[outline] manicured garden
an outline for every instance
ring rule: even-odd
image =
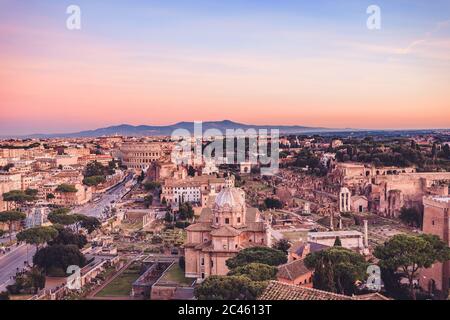
[[[161,280],[164,282],[173,282],[178,284],[182,286],[184,285],[187,286],[191,285],[193,281],[193,279],[186,278],[184,272],[180,267],[178,263],[174,263],[171,268],[167,271]]]
[[[132,284],[138,279],[141,274],[141,268],[140,264],[136,263],[137,264],[133,264],[129,267],[110,283],[102,290],[95,296],[100,297],[119,297],[130,296],[132,288]]]

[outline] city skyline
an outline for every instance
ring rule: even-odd
[[[225,119],[256,125],[297,125],[315,127],[369,129],[421,129],[450,127],[449,91],[450,75],[450,3],[443,1],[348,1],[344,5],[322,0],[314,3],[262,1],[228,1],[223,3],[167,1],[132,2],[125,5],[117,1],[62,1],[57,4],[51,1],[29,1],[25,4],[12,1],[1,1],[0,23],[0,103],[3,111],[0,117],[0,135],[21,135],[39,133],[70,133],[122,124],[139,125],[168,125],[183,121],[219,121]],[[82,9],[82,29],[70,31],[66,27],[66,8],[73,3]],[[370,30],[366,28],[367,7],[373,3],[381,7],[381,30]]]

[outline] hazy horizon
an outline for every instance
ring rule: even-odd
[[[233,0],[215,2],[200,0],[185,2],[179,0],[123,1],[86,0],[68,1],[32,0],[24,2],[0,0],[0,136],[70,133],[124,124],[137,125],[170,125],[183,121],[218,121],[229,119],[235,122],[257,125],[297,125],[311,127],[392,130],[450,128],[450,2],[443,0],[430,1],[422,0],[337,1],[320,0],[306,3],[292,0],[281,1]],[[66,25],[66,8],[72,4],[80,5],[82,30],[67,30]],[[370,30],[366,27],[367,7],[373,3],[381,7],[381,30]]]
[[[300,124],[287,125],[283,124],[262,123],[258,124],[252,123],[245,123],[228,119],[221,120],[206,120],[201,122],[215,122],[230,121],[241,124],[245,125],[266,126],[294,126],[307,127],[313,129],[317,128],[318,130],[322,129],[330,132],[337,131],[335,132],[351,130],[360,131],[387,131],[385,132],[393,131],[410,131],[435,130],[450,130],[450,127],[446,128],[445,127],[439,128],[423,127],[425,128],[405,128],[401,129],[397,128],[386,128],[382,129],[376,128],[355,128],[333,127],[308,126],[304,126]],[[15,137],[19,138],[24,137],[29,137],[35,135],[47,135],[70,134],[75,134],[81,132],[89,131],[93,131],[98,129],[102,129],[123,126],[132,126],[136,127],[141,126],[159,126],[157,127],[173,126],[181,122],[175,122],[177,123],[157,124],[159,125],[141,123],[137,124],[121,123],[108,125],[103,127],[88,128],[79,130],[72,131],[46,132],[31,132],[19,134],[12,133],[8,134],[0,134],[0,138],[4,138]],[[183,122],[195,122],[193,121],[180,121]],[[194,121],[200,121],[199,119]]]

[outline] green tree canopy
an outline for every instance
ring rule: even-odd
[[[26,218],[26,216],[24,213],[17,211],[2,211],[4,212],[0,212],[0,222],[7,223],[13,222],[20,221]]]
[[[97,218],[88,216],[78,215],[81,227],[86,229],[88,232],[90,234],[97,229],[101,227],[101,223]]]
[[[72,225],[80,221],[80,219],[79,215],[71,214],[60,214],[54,212],[54,211],[50,213],[49,213],[47,219],[53,224],[58,224],[66,226]]]
[[[14,164],[10,163],[8,164],[7,164],[4,166],[0,166],[0,170],[4,171],[9,172],[10,169],[14,167]]]
[[[108,166],[107,167],[103,165],[97,161],[94,161],[87,164],[84,174],[85,177],[102,176],[104,176],[114,174],[115,170],[115,163],[113,164],[108,164]]]
[[[319,176],[323,176],[327,174],[327,168],[322,165],[318,156],[314,154],[311,150],[307,149],[303,149],[303,150],[299,152],[294,163],[294,166],[304,168],[308,168],[308,172],[309,174],[313,174]]]
[[[274,243],[272,247],[275,249],[279,250],[287,254],[289,249],[291,246],[290,242],[286,239],[280,239],[280,240]]]
[[[81,249],[87,244],[87,240],[85,236],[81,234],[78,234],[69,229],[61,228],[58,229],[58,234],[53,240],[49,242],[49,245],[54,245],[58,244],[63,245],[76,245],[77,247]]]
[[[26,202],[35,201],[36,197],[25,192],[21,190],[13,190],[11,191],[3,194],[3,200],[9,202],[14,202],[20,204],[22,204]]]
[[[159,182],[149,181],[150,182],[145,182],[144,185],[145,190],[150,191],[152,191],[156,189],[160,188],[161,184]]]
[[[277,199],[273,198],[266,198],[264,201],[265,207],[268,209],[279,209],[283,208],[283,205],[281,201]]]
[[[48,276],[52,276],[59,277],[66,276],[66,271],[68,266],[72,265],[76,265],[82,268],[86,264],[86,260],[84,256],[76,245],[53,245],[46,247],[42,248],[37,252],[33,258],[34,264],[42,269]]]
[[[48,200],[55,199],[55,195],[53,193],[49,193],[48,195],[47,193],[46,199]]]
[[[76,187],[74,185],[68,184],[61,184],[56,188],[56,192],[65,193],[76,193],[77,191]]]
[[[0,212],[0,222],[4,223],[8,225],[8,230],[10,239],[10,243],[12,240],[12,234],[13,224],[20,221],[24,220],[27,216],[23,213],[18,211],[3,211],[5,212]]]
[[[343,294],[350,295],[354,293],[356,289],[355,284],[357,280],[365,280],[366,272],[368,265],[363,256],[351,250],[341,247],[332,247],[327,249],[308,254],[304,261],[307,268],[314,271],[313,280],[313,284],[314,288],[326,291]]]
[[[68,208],[66,208],[62,207],[64,208],[59,208],[52,210],[52,212],[50,213],[57,215],[62,215],[69,214],[71,210]]]
[[[44,289],[46,280],[45,275],[39,268],[35,267],[30,270],[24,273],[19,274],[16,278],[14,284],[7,286],[7,289],[10,294],[36,294],[39,289]]]
[[[89,218],[84,215],[78,214],[70,214],[70,209],[66,208],[60,208],[53,210],[48,216],[48,220],[55,225],[69,226],[70,225],[77,224],[81,224],[82,221],[88,219],[86,218]]]
[[[152,205],[153,201],[153,197],[152,195],[148,195],[144,197],[144,205],[148,208]]]
[[[194,293],[197,299],[202,300],[255,300],[263,291],[267,285],[267,282],[261,282],[251,281],[247,276],[211,276],[196,287]]]
[[[400,271],[403,276],[406,277],[409,283],[411,297],[414,299],[416,298],[413,282],[421,268],[428,268],[437,261],[442,262],[450,259],[450,250],[446,244],[438,237],[434,235],[421,235],[417,236],[413,235],[400,234],[394,236],[382,245],[375,248],[374,254],[380,261],[379,263],[381,267],[391,270]]]
[[[400,216],[399,217],[404,223],[413,227],[421,227],[422,225],[423,220],[423,216],[420,210],[414,207],[412,208],[403,207],[400,212]]]
[[[338,236],[335,238],[334,245],[332,246],[337,247],[342,247],[342,243],[340,237]]]
[[[172,214],[168,211],[166,211],[164,219],[166,222],[170,223],[174,221],[174,218]]]
[[[25,190],[25,194],[33,198],[34,199],[36,199],[36,197],[38,194],[38,190],[34,189],[31,189],[29,188]]]
[[[194,177],[196,173],[196,171],[194,167],[190,166],[188,168],[188,175],[192,177]]]
[[[182,255],[179,259],[179,266],[184,273],[185,270],[185,257],[183,256]]]
[[[287,262],[287,258],[285,253],[279,250],[271,248],[265,247],[253,247],[241,250],[235,257],[231,258],[226,261],[226,265],[231,269],[246,265],[250,263],[259,263],[266,264],[272,266],[277,266],[283,264]]]
[[[182,203],[179,208],[179,215],[180,219],[184,220],[187,219],[192,219],[194,216],[194,211],[191,203],[187,202],[183,203]]]
[[[106,177],[104,176],[91,176],[83,179],[83,183],[88,186],[98,186],[98,185],[106,182]]]
[[[53,239],[58,235],[58,231],[53,227],[34,227],[22,231],[18,233],[16,237],[18,241],[25,242],[29,244],[35,245],[38,249],[40,245],[47,243]]]
[[[232,269],[228,274],[230,276],[244,276],[248,277],[251,281],[260,281],[275,280],[278,271],[277,267],[259,263],[252,263]]]

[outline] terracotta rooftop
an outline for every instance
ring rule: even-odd
[[[258,300],[352,300],[352,297],[333,293],[305,287],[287,284],[282,283],[277,281],[271,281]]]
[[[244,231],[257,232],[263,232],[265,231],[265,227],[263,222],[249,222],[251,223],[246,222]]]
[[[208,241],[195,245],[195,249],[200,250],[210,247],[212,245],[212,241]]]
[[[234,228],[230,226],[223,226],[218,229],[213,230],[211,233],[212,236],[224,237],[235,236],[239,235],[241,232],[235,228]]]
[[[213,214],[211,208],[203,208],[200,214],[200,217],[198,218],[198,222],[207,222],[211,223],[212,221]]]
[[[276,281],[271,281],[258,300],[390,300],[390,299],[378,293],[374,293],[357,296],[348,296],[329,292],[311,288],[287,284]]]
[[[329,246],[313,242],[300,242],[302,241],[294,243],[289,249],[289,252],[297,254],[298,256],[302,256],[306,245],[310,245],[309,252],[311,253],[323,250],[329,248]]]
[[[307,274],[311,272],[304,264],[304,260],[300,260],[295,260],[289,263],[279,266],[278,269],[277,278],[281,278],[290,280],[294,280],[300,276]]]
[[[386,297],[381,294],[377,293],[371,293],[369,294],[354,296],[352,297],[354,301],[355,300],[392,300]]]
[[[196,223],[191,225],[186,228],[186,230],[191,231],[211,231],[212,229],[210,224],[209,223],[205,223],[201,222],[200,223]]]
[[[257,218],[259,215],[259,211],[258,209],[253,207],[248,207],[250,208],[246,208],[246,223],[248,223],[257,222]]]

